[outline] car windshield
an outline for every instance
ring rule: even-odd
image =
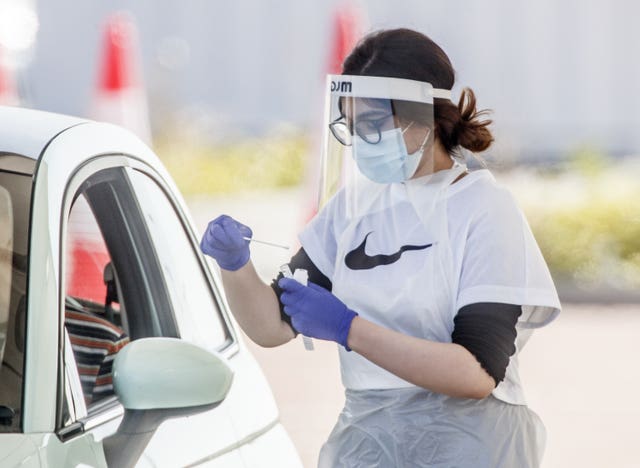
[[[0,154],[0,364],[0,432],[19,432],[21,427],[21,409],[23,380],[26,301],[28,234],[32,176],[25,168],[30,161],[25,158]]]

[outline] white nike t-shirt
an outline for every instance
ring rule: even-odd
[[[518,372],[517,355],[531,335],[531,330],[551,322],[560,313],[560,304],[550,273],[526,220],[511,194],[498,185],[489,170],[477,170],[447,188],[439,203],[445,205],[448,235],[447,262],[453,263],[442,270],[451,275],[442,287],[448,288],[433,307],[409,301],[397,303],[399,310],[394,309],[393,321],[384,321],[384,311],[362,310],[370,306],[348,297],[345,302],[364,317],[401,332],[441,342],[450,342],[454,314],[465,305],[482,302],[494,302],[521,305],[523,310],[517,326],[516,354],[512,356],[504,379],[493,392],[496,397],[513,404],[525,404]],[[358,292],[362,294],[362,284],[370,285],[372,296],[386,290],[388,296],[393,296],[395,279],[410,276],[420,255],[434,255],[442,243],[430,234],[436,230],[423,229],[417,216],[413,216],[399,198],[403,192],[390,183],[386,199],[393,200],[393,214],[371,219],[347,250],[352,251],[363,239],[365,234],[380,228],[386,232],[385,244],[376,250],[387,253],[398,252],[399,246],[413,245],[420,246],[432,240],[434,247],[403,252],[393,263],[360,272],[370,277],[359,286]],[[320,271],[334,283],[336,268],[344,268],[345,258],[338,258],[343,235],[349,224],[342,215],[344,207],[338,194],[316,217],[299,236],[303,248]],[[341,350],[343,382],[347,388],[382,388],[403,387],[412,385],[370,362]],[[427,310],[433,326],[415,327]],[[367,239],[367,250],[374,239],[375,233]],[[385,213],[379,205],[375,210]],[[388,222],[394,226],[381,226]],[[398,216],[397,207],[403,214]]]

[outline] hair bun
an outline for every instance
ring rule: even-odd
[[[490,130],[487,128],[493,121],[489,119],[482,119],[482,117],[488,114],[488,110],[477,111],[476,106],[476,98],[474,93],[470,88],[466,87],[462,91],[458,105],[460,116],[456,130],[459,145],[473,152],[480,152],[486,150],[494,140]]]

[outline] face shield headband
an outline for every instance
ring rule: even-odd
[[[385,184],[405,181],[413,176],[420,165],[428,173],[433,162],[433,98],[450,99],[450,90],[437,89],[425,82],[395,78],[341,75],[328,75],[326,87],[324,139],[320,200],[320,207],[339,190],[350,185],[351,192],[368,183]]]

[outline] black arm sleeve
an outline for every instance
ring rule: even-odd
[[[296,254],[291,259],[288,264],[292,272],[301,268],[307,270],[308,274],[308,281],[312,282],[330,291],[332,290],[332,283],[315,265],[307,255],[303,248],[300,248]],[[280,272],[277,277],[272,281],[271,286],[279,300],[280,310],[282,320],[289,324],[296,335],[298,334],[297,330],[292,326],[290,317],[284,312],[284,307],[280,299],[282,291],[277,282],[284,276]]]
[[[452,335],[452,342],[461,345],[474,355],[483,368],[495,380],[496,385],[504,379],[510,357],[515,353],[516,325],[518,318],[522,312],[521,306],[501,303],[474,303],[461,308],[454,319],[454,329]]]

